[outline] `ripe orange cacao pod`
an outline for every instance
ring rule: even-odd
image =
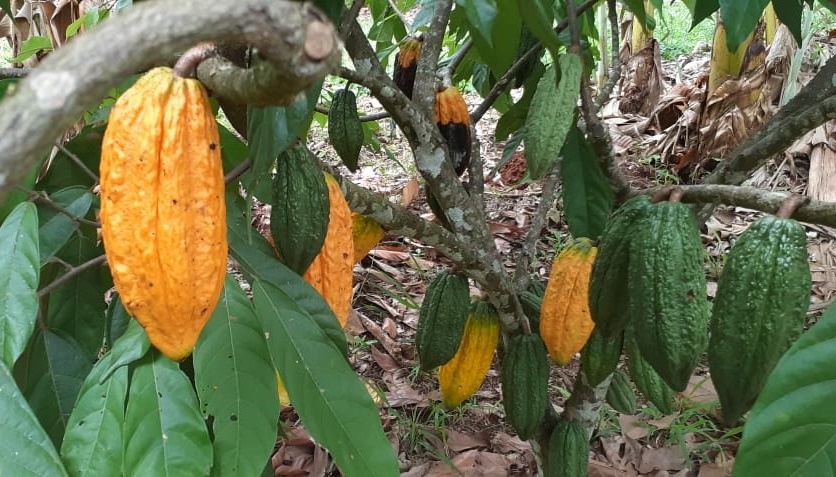
[[[336,179],[332,176],[326,173],[326,183],[328,188],[330,204],[329,221],[324,244],[303,276],[323,297],[329,305],[343,328],[347,321],[351,307],[354,254],[351,211]]]
[[[498,343],[500,328],[499,318],[493,306],[484,301],[476,301],[471,304],[462,340],[456,353],[451,360],[440,366],[438,373],[438,380],[444,404],[449,407],[456,407],[475,393],[481,385],[490,367]]]
[[[586,343],[595,326],[590,316],[588,295],[590,274],[597,250],[587,238],[579,238],[570,243],[554,260],[541,307],[540,324],[540,334],[553,360],[560,365],[567,363]]]
[[[171,359],[180,360],[191,353],[201,331],[217,304],[226,273],[227,245],[223,174],[217,125],[205,90],[197,80],[176,77],[168,67],[151,69],[119,98],[111,111],[109,123],[103,139],[100,168],[101,186],[101,228],[107,258],[116,288],[128,312],[142,324],[154,346]]]

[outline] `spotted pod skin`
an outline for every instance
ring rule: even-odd
[[[201,331],[217,304],[226,274],[227,246],[223,174],[217,125],[205,90],[197,80],[176,77],[169,68],[160,67],[151,70],[120,96],[112,109],[108,126],[103,138],[100,171],[102,237],[114,284],[127,310],[145,329],[152,344],[171,360],[181,360],[191,353]]]
[[[456,173],[460,176],[466,171],[470,161],[471,151],[471,122],[467,105],[458,88],[450,86],[436,93],[436,101],[434,109],[434,116],[438,127],[447,144],[450,156]]]
[[[478,300],[471,303],[463,336],[457,352],[451,360],[441,366],[438,371],[438,379],[443,403],[447,406],[452,408],[459,405],[474,394],[480,387],[490,367],[498,343],[500,328],[499,318],[494,306],[484,301]]]
[[[630,255],[628,275],[629,298],[629,312],[637,343],[642,355],[668,385],[676,391],[684,390],[707,344],[710,307],[707,297],[702,241],[688,205],[677,202],[659,202],[649,207],[630,244]]]
[[[351,211],[336,179],[329,174],[324,173],[329,195],[330,208],[328,226],[322,247],[302,277],[318,291],[329,305],[342,327],[346,325],[351,309],[354,256],[354,249],[352,233],[352,222]]]
[[[803,227],[794,220],[770,216],[766,216],[755,221],[738,239],[729,253],[719,281],[712,312],[711,335],[708,350],[708,359],[711,376],[719,397],[724,421],[731,425],[750,409],[780,357],[802,332],[810,301],[811,277],[808,260],[806,235]]]
[[[623,332],[611,337],[604,336],[596,327],[581,352],[581,361],[582,369],[590,386],[595,386],[601,383],[615,370],[622,353],[624,337],[623,339]]]
[[[636,396],[630,384],[629,378],[621,369],[616,369],[612,374],[612,378],[606,394],[606,401],[613,409],[623,414],[627,414],[631,415],[636,414],[637,408]]]
[[[566,364],[586,343],[594,327],[589,310],[588,286],[592,266],[597,254],[597,248],[592,245],[590,239],[580,238],[567,245],[554,260],[542,303],[539,324],[540,334],[553,360],[560,365]]]
[[[582,423],[576,420],[571,421],[561,418],[555,426],[549,439],[548,457],[545,475],[547,477],[586,477],[590,450],[589,437]]]
[[[642,356],[632,332],[629,328],[625,334],[625,346],[627,354],[629,372],[639,392],[661,412],[666,415],[673,413],[674,394],[673,390],[650,365]]]
[[[467,319],[470,298],[467,278],[463,275],[444,270],[437,274],[429,285],[419,312],[419,320],[416,335],[416,349],[422,370],[431,370],[450,361],[456,353],[462,340]]]
[[[501,365],[501,386],[507,422],[515,429],[521,439],[527,440],[533,437],[543,421],[548,405],[548,390],[549,370],[548,355],[544,344],[539,335],[533,333],[529,335],[515,335],[509,339]]]
[[[592,319],[600,332],[606,336],[613,336],[623,331],[629,323],[628,305],[629,301],[629,290],[627,286],[630,242],[638,230],[637,224],[651,204],[649,196],[641,195],[627,200],[612,216],[607,223],[601,237],[598,255],[593,265],[589,288],[589,305]]]

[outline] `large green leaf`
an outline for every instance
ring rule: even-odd
[[[783,0],[771,2],[778,20],[786,26],[792,34],[798,45],[802,44],[802,22],[803,2],[800,0]]]
[[[101,380],[116,357],[115,353],[111,352],[105,355],[93,368],[82,385],[75,408],[69,418],[61,449],[61,455],[70,476],[85,476],[92,477],[121,475],[122,455],[122,433],[128,384],[128,367],[121,367],[106,380]]]
[[[270,357],[260,323],[247,296],[233,277],[227,276],[220,302],[202,331],[194,351],[195,384],[204,416],[211,425],[214,437],[214,463],[211,475],[224,476],[230,475],[257,476],[268,461],[273,450],[277,427],[279,408],[275,369]]]
[[[283,151],[304,132],[310,123],[314,109],[320,94],[322,82],[319,82],[306,91],[305,96],[296,100],[292,105],[285,107],[249,107],[247,113],[247,121],[249,156],[252,165],[250,171],[242,177],[243,182],[248,185],[248,190],[255,190],[255,195],[266,201],[270,199],[269,179],[273,164],[279,154]]]
[[[476,36],[479,36],[489,47],[493,47],[493,40],[492,33],[497,13],[497,7],[496,0],[456,0],[457,6],[464,9],[466,17],[472,28],[471,33]]]
[[[25,348],[32,333],[39,308],[37,292],[40,273],[37,208],[31,202],[23,202],[17,206],[0,226],[0,303],[0,358],[8,367],[12,367]]]
[[[345,359],[330,342],[316,323],[281,289],[265,281],[257,280],[252,283],[255,308],[264,330],[271,356],[286,386],[290,399],[308,431],[319,442],[329,450],[343,474],[349,477],[399,475],[396,455],[382,429],[378,412],[366,389]]]
[[[733,477],[789,476],[816,477],[836,475],[836,416],[833,412],[833,398],[836,392],[836,306],[831,305],[827,311],[812,328],[803,335],[781,358],[760,394],[745,425],[733,472]]]
[[[770,2],[770,0],[719,0],[721,16],[726,32],[726,40],[729,51],[737,51],[740,46],[749,34],[753,31],[759,20],[765,8]],[[797,1],[795,0],[781,0],[784,1]]]
[[[131,317],[128,313],[120,299],[118,293],[114,292],[106,313],[105,324],[105,336],[103,346],[107,349],[112,349],[115,341],[119,339],[126,331],[131,321]]]
[[[267,281],[280,288],[292,298],[320,327],[343,356],[347,356],[347,347],[345,335],[330,307],[315,289],[283,264],[276,258],[272,248],[250,225],[243,210],[241,198],[231,193],[226,196],[229,251],[238,263],[247,279],[259,278]]]
[[[21,203],[29,200],[29,191],[34,189],[37,177],[42,166],[39,164],[29,170],[19,185],[8,192],[4,201],[0,206],[0,221],[2,221]],[[3,100],[2,87],[5,81],[0,81],[0,100]]]
[[[42,265],[64,246],[73,234],[79,227],[79,223],[67,214],[77,217],[85,217],[93,202],[93,196],[88,189],[81,187],[72,187],[52,193],[50,197],[52,202],[64,210],[60,211],[55,208],[43,205],[38,208],[39,222],[39,235],[40,257]]]
[[[608,182],[599,165],[596,154],[579,129],[574,125],[569,133],[561,151],[562,161],[561,169],[564,207],[570,231],[573,237],[597,238],[603,230],[612,205],[613,194]]]
[[[177,364],[153,349],[137,363],[131,375],[129,396],[125,413],[123,437],[124,441],[124,475],[139,475],[153,477],[205,476],[209,474],[213,458],[212,446],[201,414],[196,396],[189,379],[179,368]]]
[[[19,477],[58,477],[68,475],[61,462],[58,453],[15,383],[8,367],[0,360],[0,432],[0,475]]]
[[[15,373],[21,388],[36,415],[56,446],[60,445],[67,423],[82,384],[92,367],[92,360],[80,348],[71,336],[51,331],[45,331],[35,336],[26,352],[17,363]]]
[[[561,43],[554,29],[554,15],[553,2],[544,0],[518,0],[518,6],[520,15],[525,25],[530,31],[550,52],[553,58],[557,58]]]
[[[124,333],[120,338],[115,341],[112,352],[115,356],[103,374],[100,383],[109,377],[113,372],[122,367],[135,362],[139,360],[146,355],[151,346],[148,336],[142,326],[135,320],[130,320]]]
[[[694,0],[694,4],[692,12],[692,21],[691,28],[692,28],[710,16],[720,8],[719,0]]]
[[[49,304],[47,320],[50,327],[62,330],[73,336],[84,351],[92,358],[96,356],[102,344],[105,333],[106,304],[103,298],[104,294],[112,285],[112,280],[107,266],[102,265],[90,268],[76,275],[49,294]],[[66,262],[77,265],[102,255],[103,251],[101,244],[97,243],[96,232],[93,227],[82,227],[83,234],[75,234],[64,248],[57,255]]]
[[[465,15],[451,15],[451,24],[459,17],[463,17],[465,25],[470,33],[477,51],[482,62],[488,65],[494,76],[498,78],[510,67],[516,57],[521,21],[516,0],[495,0],[483,7],[478,6],[484,2],[473,0],[473,9],[480,10],[484,13],[467,12],[464,7]],[[491,22],[486,22],[492,9],[496,9]],[[473,23],[474,15],[482,18],[481,22],[476,24]],[[491,27],[489,38],[484,29],[488,23]],[[457,14],[457,8],[452,14]]]

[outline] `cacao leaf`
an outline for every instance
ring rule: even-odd
[[[29,202],[23,202],[17,206],[0,226],[0,250],[4,251],[0,256],[0,313],[0,358],[9,367],[13,366],[17,359],[23,352],[32,333],[39,309],[37,292],[40,274],[38,227],[37,211],[35,205]]]
[[[734,466],[733,477],[751,477],[771,475],[822,476],[836,474],[836,416],[832,412],[832,398],[836,389],[836,369],[832,366],[836,356],[836,306],[831,305],[814,326],[799,338],[780,360],[770,376],[753,407],[744,427],[743,436]]]
[[[79,224],[66,214],[55,209],[44,205],[38,208],[39,234],[39,243],[41,264],[45,263],[65,245],[75,231],[79,229]],[[50,195],[52,202],[61,207],[67,212],[77,217],[85,217],[93,201],[93,196],[86,188],[78,186],[60,190]]]
[[[606,224],[613,200],[613,194],[608,181],[601,170],[595,152],[577,126],[572,126],[561,151],[562,163],[561,170],[563,189],[564,208],[570,231],[573,237],[598,237],[602,232]]]
[[[209,475],[213,459],[212,445],[190,380],[179,368],[177,364],[164,356],[157,349],[153,349],[135,364],[130,379],[129,396],[125,411],[123,436],[124,442],[123,468],[125,475],[163,476],[170,477],[189,475]]]
[[[18,388],[8,367],[0,359],[0,413],[3,417],[0,422],[0,453],[3,457],[0,461],[0,474],[23,477],[38,477],[53,476],[60,477],[68,475],[55,448]]]
[[[88,476],[121,475],[123,425],[128,383],[128,367],[121,367],[106,379],[102,377],[112,365],[117,356],[113,351],[105,355],[93,368],[82,385],[76,405],[69,418],[61,449],[61,456],[71,476]]]
[[[221,296],[221,300],[204,328],[194,351],[195,384],[202,412],[213,433],[214,461],[211,475],[258,475],[272,454],[279,413],[279,403],[276,388],[274,367],[269,355],[261,326],[249,299],[232,276],[228,275]]]
[[[100,384],[110,377],[110,375],[118,369],[139,360],[146,355],[151,345],[148,337],[141,325],[135,320],[130,320],[124,333],[119,339],[115,340],[112,351],[116,356],[112,361],[100,380]]]
[[[255,308],[262,325],[272,359],[288,391],[289,396],[306,428],[316,440],[328,449],[343,474],[347,476],[398,475],[398,460],[381,426],[377,408],[360,380],[343,356],[332,346],[314,321],[281,289],[265,281],[255,279],[252,284]]]

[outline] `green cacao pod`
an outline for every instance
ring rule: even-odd
[[[475,300],[470,307],[463,337],[455,356],[448,362],[440,366],[438,373],[438,379],[443,401],[445,405],[452,408],[457,406],[470,397],[479,389],[490,367],[498,342],[500,330],[499,317],[495,309],[490,303],[480,300]]]
[[[304,144],[296,144],[279,155],[273,185],[273,205],[271,211],[270,229],[273,241],[282,261],[291,269],[300,275],[304,274],[319,252],[325,240],[329,222],[330,201],[328,189],[322,171],[318,168],[316,159]]]
[[[589,436],[580,421],[575,420],[571,421],[561,418],[556,425],[549,439],[549,444],[546,477],[586,477],[590,447],[589,442]]]
[[[520,293],[519,298],[523,311],[529,320],[532,332],[539,333],[541,307],[543,298],[545,291],[545,285],[541,282],[532,281],[527,288]]]
[[[810,302],[811,274],[808,263],[807,242],[804,228],[794,220],[768,216],[757,220],[739,237],[729,253],[719,282],[713,308],[708,358],[711,376],[719,397],[724,421],[732,425],[751,407],[781,355],[802,332],[806,314]]]
[[[501,386],[507,422],[515,429],[521,439],[526,440],[532,438],[543,420],[548,403],[549,360],[545,346],[539,335],[533,333],[529,335],[515,335],[509,340],[501,365]]]
[[[606,401],[613,409],[623,414],[636,414],[637,410],[637,406],[636,397],[631,385],[629,378],[622,370],[616,369],[613,373],[611,382],[606,395]]]
[[[581,361],[582,369],[589,385],[594,386],[598,385],[615,370],[622,353],[623,345],[623,333],[619,333],[611,337],[604,336],[596,326],[581,353]]]
[[[628,278],[630,291],[629,312],[638,345],[643,357],[674,390],[683,391],[707,344],[710,307],[707,296],[702,244],[696,224],[688,207],[680,202],[659,202],[648,208],[647,213],[631,243]]]
[[[628,365],[631,376],[639,392],[661,412],[667,415],[673,412],[674,391],[670,387],[649,364],[643,357],[640,352],[635,340],[630,329],[625,335],[625,346],[627,353]]]
[[[574,114],[579,96],[581,78],[583,71],[583,62],[579,55],[572,53],[565,53],[559,57],[558,61],[546,70],[539,82],[527,115],[523,137],[525,148],[525,157],[531,178],[535,180],[541,179],[552,169],[569,131],[575,121]],[[556,68],[560,69],[559,83]]]
[[[542,45],[539,49],[540,54],[536,54],[528,58],[518,70],[514,77],[514,88],[519,88],[523,87],[527,79],[529,78],[536,67],[537,63],[541,63],[540,59],[543,48]],[[520,60],[530,49],[538,44],[538,40],[526,26],[522,26],[516,59],[515,62]]]
[[[357,170],[359,156],[364,140],[364,134],[357,108],[355,93],[346,88],[335,92],[331,104],[328,117],[328,131],[330,142],[348,169],[353,172]]]
[[[638,231],[637,225],[651,205],[649,197],[641,195],[630,199],[619,208],[607,222],[600,241],[598,255],[592,269],[589,291],[589,305],[592,318],[600,332],[606,336],[612,336],[624,330],[628,323],[629,288],[625,284],[627,283],[630,243],[631,239]]]
[[[416,336],[416,349],[419,359],[420,365],[423,370],[431,370],[450,361],[457,352],[464,333],[468,309],[470,303],[468,282],[465,276],[444,270],[437,274],[428,287],[427,291],[419,312],[419,319]]]

